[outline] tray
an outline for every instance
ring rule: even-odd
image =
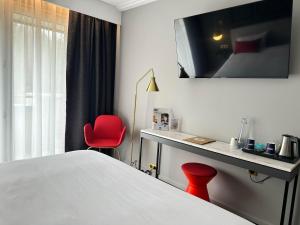
[[[209,138],[201,137],[195,137],[191,138],[185,139],[183,140],[189,142],[196,144],[203,145],[208,144],[216,141],[214,140]]]
[[[274,155],[266,153],[263,151],[252,150],[244,148],[242,148],[242,151],[247,153],[256,155],[271,159],[285,162],[294,164],[300,159],[298,158],[294,158],[294,159],[283,157],[280,156],[276,154]]]

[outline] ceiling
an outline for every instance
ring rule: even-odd
[[[158,1],[156,0],[102,0],[102,1],[115,6],[115,7],[121,11],[123,11],[137,7],[143,5],[147,4],[151,2]]]

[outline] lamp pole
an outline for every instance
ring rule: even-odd
[[[137,99],[138,87],[141,81],[151,73],[153,79],[154,77],[154,71],[152,67],[151,69],[146,72],[136,83],[135,89],[134,102],[134,106],[133,117],[131,133],[131,152],[130,165],[136,167],[136,161],[137,160],[133,161],[133,154],[134,140],[134,136],[136,121],[136,115],[137,103]],[[151,82],[148,87],[149,89]]]

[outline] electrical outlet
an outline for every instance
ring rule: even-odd
[[[248,171],[251,176],[258,176],[258,173],[256,171],[250,170]]]
[[[157,168],[158,167],[154,164],[150,164],[149,166],[150,170],[156,170]]]

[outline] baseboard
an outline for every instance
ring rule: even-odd
[[[266,221],[259,218],[252,216],[254,215],[249,215],[249,214],[242,211],[239,211],[229,206],[225,203],[222,202],[222,203],[213,199],[211,199],[211,202],[216,205],[233,213],[254,223],[260,225],[274,225],[271,223]]]
[[[225,203],[224,202],[220,202],[212,198],[211,197],[211,202],[216,205],[233,213],[254,223],[256,224],[263,225],[272,225],[272,223],[266,221],[249,214],[245,212],[234,209]],[[161,175],[160,178],[161,180],[166,182],[182,190],[186,189],[185,188],[185,184],[180,183],[170,179],[167,177]]]
[[[177,182],[174,181],[162,175],[160,175],[159,178],[160,180],[165,181],[165,182],[170,184],[175,187],[182,190],[185,190],[185,185],[181,183]]]

